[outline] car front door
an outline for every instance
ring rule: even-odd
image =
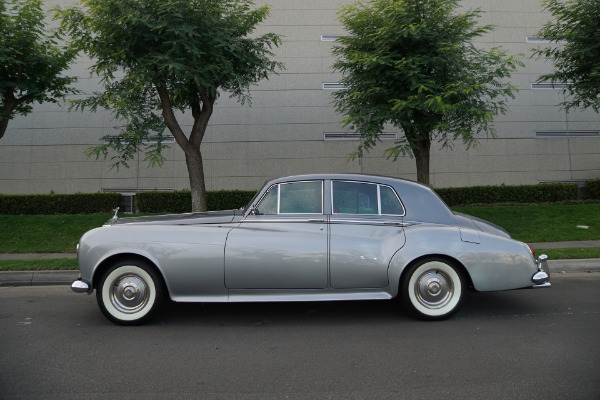
[[[326,288],[328,284],[327,255],[327,222],[323,210],[323,180],[274,184],[268,190],[254,210],[235,228],[228,235],[225,251],[225,284],[228,289],[319,289]]]
[[[337,289],[364,288],[380,288],[388,286],[388,268],[391,257],[406,243],[402,225],[403,207],[395,191],[389,186],[372,183],[345,181],[332,181],[332,214],[330,220],[330,273],[331,287]]]

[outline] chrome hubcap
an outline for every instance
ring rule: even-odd
[[[111,302],[115,308],[124,313],[135,313],[144,307],[148,303],[150,292],[144,280],[140,276],[132,274],[127,274],[117,278],[111,287],[110,292],[110,296]]]
[[[447,305],[453,297],[454,289],[451,279],[443,272],[438,270],[429,270],[420,275],[418,279],[416,280],[414,289],[417,300],[424,306],[431,309],[438,309]]]

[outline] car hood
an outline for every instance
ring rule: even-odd
[[[206,224],[219,224],[232,222],[236,216],[242,214],[242,210],[228,210],[224,211],[213,211],[201,213],[175,214],[170,215],[150,216],[111,219],[104,225],[129,225],[133,224],[140,225],[183,225]]]
[[[469,215],[457,212],[454,212],[455,217],[460,220],[465,221],[467,220],[474,224],[476,228],[483,232],[489,233],[495,235],[510,238],[510,234],[506,230],[499,226],[485,220]]]

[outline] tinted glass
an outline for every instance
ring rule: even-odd
[[[399,200],[394,191],[391,187],[385,186],[380,186],[381,205],[381,214],[398,215],[404,215],[404,210]]]
[[[280,185],[280,205],[279,212],[283,214],[321,214],[323,206],[322,185],[322,181],[316,181],[312,182],[297,182]]]
[[[355,182],[333,182],[333,213],[346,214],[378,214],[377,185]]]

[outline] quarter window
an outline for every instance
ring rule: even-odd
[[[404,215],[404,209],[394,190],[389,186],[370,183],[339,181],[334,181],[332,184],[332,210],[334,214],[355,214],[378,215]]]
[[[397,196],[395,192],[390,186],[379,185],[381,201],[381,214],[392,215],[404,215],[404,209]]]

